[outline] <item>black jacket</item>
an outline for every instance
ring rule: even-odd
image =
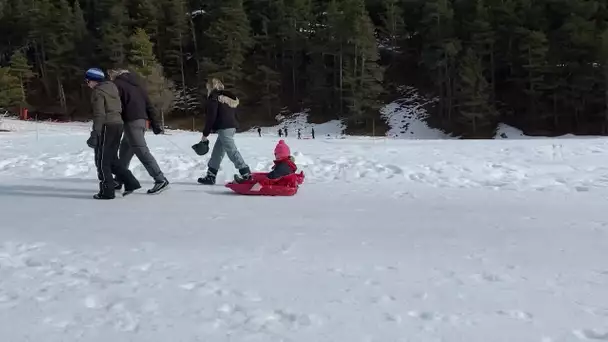
[[[122,116],[124,122],[129,122],[140,119],[149,120],[151,121],[152,126],[156,126],[158,123],[154,108],[146,91],[141,82],[140,78],[136,74],[130,73],[121,74],[115,78],[114,82],[118,88],[123,109]]]
[[[295,173],[297,169],[297,167],[292,156],[288,158],[283,160],[275,160],[274,163],[275,164],[271,172],[268,173],[267,176],[268,179],[276,179]]]
[[[208,97],[206,108],[206,124],[202,135],[207,136],[213,131],[222,130],[220,129],[238,128],[238,123],[236,114],[239,103],[238,97],[229,91],[221,90],[213,90]]]

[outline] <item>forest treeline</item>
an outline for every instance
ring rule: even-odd
[[[130,68],[145,77],[157,107],[172,118],[201,113],[205,95],[204,82],[209,77],[219,77],[240,96],[244,105],[241,116],[251,124],[269,122],[281,111],[309,109],[316,121],[344,118],[352,131],[365,132],[380,117],[379,107],[399,97],[400,86],[412,85],[434,101],[428,105],[431,125],[465,137],[484,137],[492,135],[498,123],[505,122],[533,134],[608,134],[608,2],[602,0],[201,0],[0,0],[0,108],[27,106],[34,110],[61,113],[74,118],[88,115],[88,90],[83,85],[83,71],[90,67],[117,67]]]

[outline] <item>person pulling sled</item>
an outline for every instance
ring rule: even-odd
[[[92,89],[91,100],[93,115],[93,125],[91,134],[86,144],[95,150],[95,161],[99,182],[99,191],[93,198],[107,200],[115,198],[114,174],[118,180],[126,186],[124,196],[142,187],[133,174],[119,162],[118,152],[123,131],[123,122],[121,116],[122,108],[118,90],[112,82],[106,81],[104,72],[96,68],[91,68],[85,72],[85,81],[88,87]]]
[[[249,167],[245,162],[240,153],[235,143],[234,138],[238,125],[236,112],[239,105],[239,98],[231,92],[224,90],[224,86],[219,79],[213,78],[207,82],[206,86],[208,94],[206,109],[206,122],[200,144],[208,144],[208,137],[212,131],[217,133],[217,139],[214,144],[209,162],[206,176],[198,179],[199,183],[205,185],[214,185],[220,166],[225,155],[227,155],[230,160],[239,171],[239,175],[234,176],[241,182],[251,179],[251,172]]]

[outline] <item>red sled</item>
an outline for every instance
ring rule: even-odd
[[[229,182],[225,186],[238,194],[247,195],[270,196],[292,196],[296,194],[301,183],[302,185],[304,178],[304,173],[300,172],[299,174],[292,174],[276,179],[267,179],[267,173],[252,173],[252,179],[243,183]]]

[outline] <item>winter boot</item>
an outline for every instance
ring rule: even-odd
[[[100,188],[99,193],[95,194],[92,198],[97,199],[110,200],[115,198],[115,192],[114,188],[111,185],[100,182],[99,187]]]
[[[123,197],[127,196],[131,194],[135,191],[141,189],[141,186],[139,182],[130,187],[126,187],[125,185],[125,190],[122,194]]]
[[[209,168],[205,177],[202,177],[198,179],[198,183],[205,185],[213,185],[217,182],[216,181],[217,170],[210,168]]]
[[[154,186],[146,192],[149,194],[158,194],[162,192],[167,189],[168,189],[169,185],[169,182],[166,178],[162,180],[155,182]]]
[[[235,182],[238,183],[243,183],[251,180],[252,178],[249,166],[244,168],[240,169],[239,170],[240,175],[235,175],[234,178]]]
[[[124,179],[125,192],[122,193],[123,197],[131,194],[135,191],[141,189],[141,185],[137,179],[130,170],[120,179]]]
[[[114,189],[117,190],[121,190],[123,185],[122,183],[116,180],[114,180]]]

